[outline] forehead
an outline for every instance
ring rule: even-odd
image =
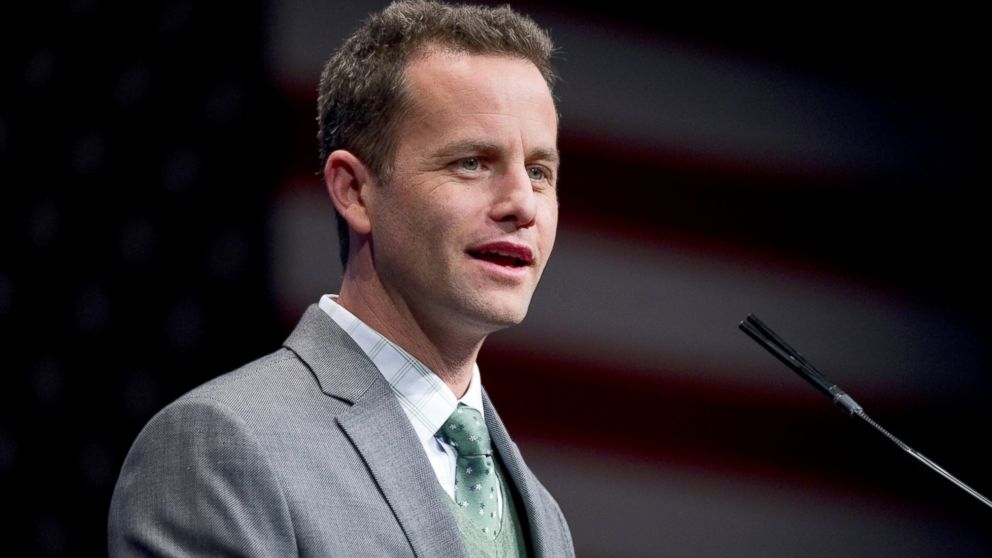
[[[410,124],[421,125],[427,120],[440,125],[439,120],[470,117],[487,118],[509,117],[534,124],[549,125],[557,132],[557,115],[548,85],[537,67],[526,59],[497,55],[481,55],[436,48],[422,52],[410,60],[406,69],[405,82],[408,105],[407,116]]]

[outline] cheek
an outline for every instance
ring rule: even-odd
[[[545,245],[545,250],[550,250],[555,242],[557,228],[558,214],[558,207],[557,200],[552,200],[545,208],[544,213],[544,217],[542,221],[541,238]]]
[[[406,206],[407,216],[404,226],[404,234],[410,243],[409,250],[415,251],[422,257],[438,258],[443,252],[449,252],[453,246],[460,246],[461,238],[467,219],[449,199],[431,198],[413,200]]]
[[[556,238],[556,226],[552,226],[544,233],[545,239],[545,249],[550,253],[554,245]]]
[[[425,218],[425,228],[431,230],[435,235],[448,237],[455,236],[469,229],[476,224],[485,222],[485,204],[480,200],[473,199],[471,193],[460,190],[450,192],[446,195],[433,197],[430,201],[430,205],[422,208]]]

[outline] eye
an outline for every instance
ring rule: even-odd
[[[537,181],[548,180],[548,174],[545,170],[540,167],[528,167],[527,170],[529,176],[531,180]]]
[[[458,160],[458,167],[463,170],[470,171],[476,171],[480,169],[481,163],[479,159],[474,157]]]

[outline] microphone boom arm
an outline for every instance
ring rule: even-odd
[[[836,385],[830,382],[825,376],[753,314],[749,314],[739,325],[740,329],[826,396],[830,397],[835,404],[847,411],[849,415],[859,417],[908,454],[962,489],[992,509],[992,501],[952,475],[944,469],[891,434],[868,416],[860,405]]]

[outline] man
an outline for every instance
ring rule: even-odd
[[[532,21],[505,8],[454,7],[417,2],[395,4],[369,19],[328,62],[320,82],[319,117],[324,182],[338,214],[345,271],[339,296],[326,296],[308,310],[281,350],[191,391],[157,415],[140,434],[126,460],[110,508],[109,535],[110,555],[381,556],[572,556],[571,537],[559,507],[526,466],[481,385],[476,358],[487,334],[522,321],[553,245],[557,221],[557,115],[551,93],[550,40]]]

